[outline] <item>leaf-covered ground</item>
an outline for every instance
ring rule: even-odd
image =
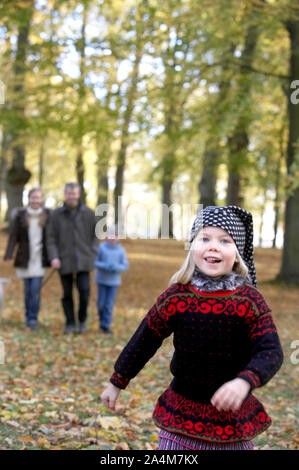
[[[112,413],[102,406],[99,397],[108,382],[117,356],[161,291],[167,287],[168,279],[180,265],[186,253],[183,244],[173,240],[126,240],[122,243],[126,248],[130,265],[129,271],[123,275],[123,283],[119,290],[114,313],[113,337],[100,334],[96,308],[96,287],[93,281],[89,311],[89,330],[83,335],[62,336],[64,321],[61,305],[61,286],[56,272],[43,289],[39,331],[31,332],[24,326],[23,285],[16,277],[12,263],[2,262],[7,236],[0,232],[0,277],[9,277],[12,284],[5,286],[5,303],[2,315],[0,336],[5,346],[5,364],[0,365],[0,449],[156,449],[158,430],[154,425],[151,418],[156,399],[168,385],[171,379],[169,364],[172,348],[171,338],[167,339],[156,354],[141,372],[120,395],[117,411]],[[264,387],[256,391],[255,395],[261,399],[272,419],[273,425],[256,440],[256,449],[299,449],[299,441],[296,430],[298,424],[297,377],[299,365],[291,364],[291,342],[299,340],[298,323],[298,289],[283,287],[268,282],[279,270],[281,252],[277,250],[256,249],[256,256],[259,287],[270,305],[280,334],[285,355],[284,365],[276,376]]]

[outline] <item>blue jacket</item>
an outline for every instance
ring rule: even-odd
[[[121,284],[121,272],[126,271],[129,266],[126,256],[125,249],[119,244],[113,245],[107,240],[99,245],[98,251],[95,262],[96,271],[95,278],[95,283],[111,286],[117,286]]]

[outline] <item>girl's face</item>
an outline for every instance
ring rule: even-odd
[[[195,263],[200,270],[208,276],[215,277],[228,274],[232,271],[234,264],[237,260],[237,250],[233,239],[226,231],[218,227],[204,227],[199,233],[196,238],[193,247],[193,256]]]

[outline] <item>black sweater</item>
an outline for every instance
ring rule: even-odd
[[[215,391],[226,382],[237,377],[243,378],[250,384],[251,390],[267,383],[279,369],[283,360],[283,354],[278,335],[268,306],[259,291],[252,286],[246,285],[231,291],[222,291],[211,293],[197,291],[190,285],[174,284],[160,295],[115,363],[115,371],[110,380],[115,385],[120,388],[125,388],[131,379],[136,376],[146,363],[155,353],[166,337],[173,333],[173,339],[175,351],[170,366],[174,378],[170,386],[159,399],[154,412],[154,419],[157,425],[170,431],[214,441],[229,442],[239,440],[250,439],[270,425],[271,421],[262,405],[256,398],[249,394],[238,412],[225,411],[219,412],[210,404],[210,400]],[[222,429],[227,428],[223,433],[218,429],[220,421]],[[183,410],[178,404],[184,403]]]

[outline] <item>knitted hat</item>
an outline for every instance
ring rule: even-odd
[[[208,206],[198,213],[195,219],[191,230],[190,239],[190,245],[200,229],[204,227],[211,226],[219,227],[228,232],[233,239],[242,258],[248,268],[251,282],[255,287],[257,283],[253,251],[253,221],[251,213],[237,206]]]

